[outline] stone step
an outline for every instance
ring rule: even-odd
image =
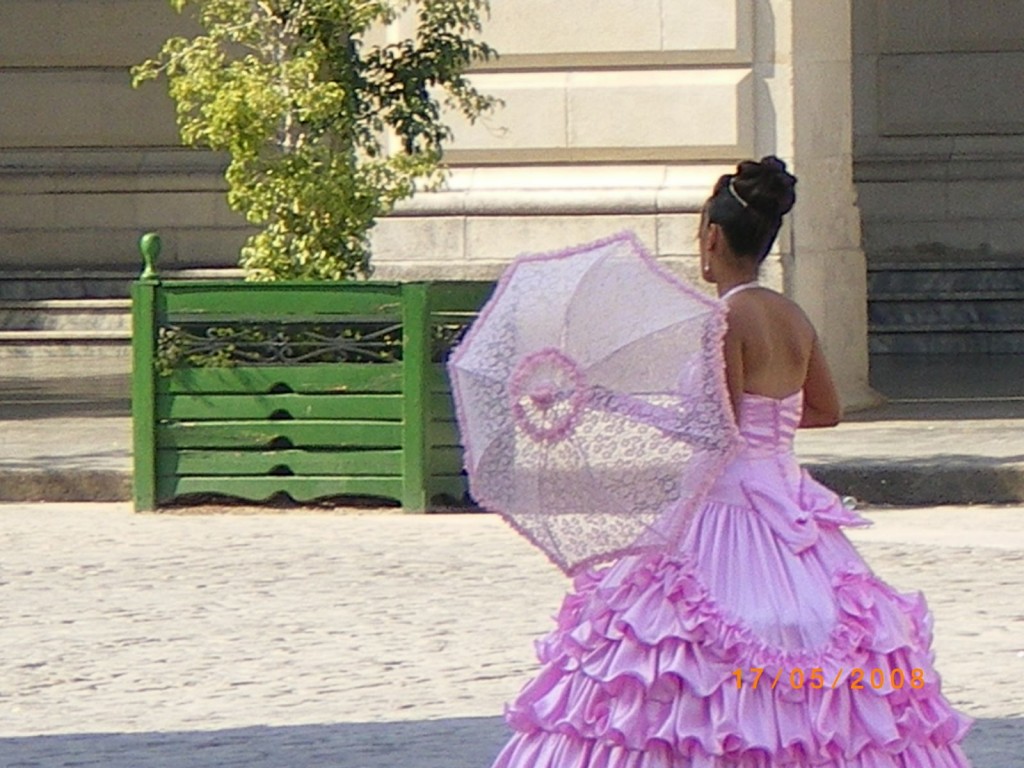
[[[17,359],[21,360],[70,359],[131,358],[131,331],[122,329],[93,329],[89,330],[0,330],[0,360]]]
[[[947,332],[976,334],[980,335],[991,334],[1024,333],[1024,322],[1014,323],[993,323],[985,324],[983,328],[979,324],[967,323],[944,322],[936,323],[907,323],[877,324],[870,327],[880,333],[902,333],[906,334],[930,332]]]
[[[884,326],[908,326],[938,329],[943,326],[953,326],[965,330],[995,330],[1005,326],[1024,325],[1024,300],[952,300],[923,299],[911,300],[893,300],[889,297],[872,299],[868,305],[868,315],[869,325],[872,329]]]
[[[1024,329],[1006,332],[964,332],[953,330],[938,330],[930,328],[926,331],[907,331],[904,327],[894,331],[873,329],[869,334],[869,350],[871,354],[933,355],[1024,355]]]
[[[869,258],[867,262],[868,273],[890,271],[946,271],[1011,270],[1015,269],[1024,270],[1024,255],[1009,255],[1001,257],[975,258],[965,255],[955,255],[947,259],[933,258]]]
[[[0,271],[0,301],[29,301],[55,299],[126,299],[130,294],[130,287],[137,275],[124,272],[96,270],[76,272],[18,270],[14,271]]]
[[[114,330],[131,331],[131,303],[129,299],[43,299],[39,300],[0,300],[0,330],[15,331]]]
[[[868,295],[870,299],[896,294],[904,295],[908,294],[937,297],[949,297],[964,294],[990,294],[1024,293],[1024,257],[1009,256],[1001,259],[986,258],[972,259],[967,257],[944,260],[931,259],[917,260],[869,260],[867,273]]]
[[[905,271],[877,272],[868,274],[868,294],[870,298],[877,295],[910,293],[929,295],[955,295],[963,293],[986,292],[1024,292],[1024,270],[1001,271],[973,270],[956,271],[944,270],[935,272]]]
[[[120,329],[91,329],[89,330],[10,330],[0,331],[0,344],[39,343],[92,343],[103,344],[130,341],[132,331]]]
[[[1024,351],[1024,257],[970,257],[961,255],[944,259],[933,257],[880,260],[870,260],[868,266],[868,309],[869,351],[878,354],[1018,354]]]
[[[1024,301],[1024,290],[972,290],[941,292],[943,291],[906,291],[902,292],[877,290],[870,293],[869,300],[873,302],[918,302],[941,301]]]

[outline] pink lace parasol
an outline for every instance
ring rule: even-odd
[[[625,233],[557,253],[521,256],[504,273],[494,294],[448,362],[472,496],[483,506],[500,514],[568,573],[629,553],[670,548],[678,545],[706,492],[739,443],[725,382],[722,347],[726,305],[675,278],[656,263],[633,233]]]

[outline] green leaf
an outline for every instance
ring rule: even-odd
[[[495,109],[500,102],[476,90],[465,75],[473,64],[493,58],[496,52],[476,38],[489,7],[484,0],[168,0],[175,10],[192,10],[203,32],[190,39],[171,37],[156,57],[132,68],[133,85],[164,76],[176,105],[179,131],[183,144],[230,153],[226,174],[229,205],[262,230],[247,240],[239,260],[252,280],[304,279],[335,280],[363,278],[370,274],[369,234],[378,219],[420,189],[434,189],[444,178],[443,153],[453,134],[441,119],[442,105],[450,106],[471,120]],[[366,34],[415,6],[415,35],[381,46],[365,46]]]

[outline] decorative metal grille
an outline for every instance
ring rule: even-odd
[[[433,327],[431,357],[433,362],[442,363],[446,362],[452,350],[459,344],[471,325],[472,318],[458,321],[449,321],[437,324]]]
[[[162,327],[158,332],[157,368],[165,375],[179,368],[312,364],[325,363],[394,363],[403,359],[403,324],[393,321],[346,320],[330,323],[286,322],[183,322]],[[437,324],[432,328],[430,356],[433,362],[443,362],[471,324],[468,319]]]

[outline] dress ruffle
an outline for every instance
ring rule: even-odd
[[[971,722],[943,700],[933,665],[929,614],[921,596],[898,593],[866,571],[839,571],[832,582],[839,617],[826,643],[814,649],[788,649],[769,643],[715,602],[689,558],[655,555],[624,559],[608,570],[581,573],[558,614],[556,630],[536,644],[542,670],[506,711],[507,722],[518,732],[499,757],[494,767],[623,768],[833,766],[872,768],[969,768],[959,744]],[[807,678],[816,667],[821,671],[821,689],[812,689]],[[881,669],[885,680],[879,688],[871,687],[870,670]],[[764,670],[756,690],[752,685],[756,667]],[[920,679],[911,687],[910,674],[921,669]],[[781,684],[770,686],[778,673]]]
[[[922,595],[899,592],[875,577],[839,527],[868,524],[798,466],[790,447],[799,419],[800,394],[781,400],[745,394],[740,416],[747,447],[718,478],[677,551],[625,556],[606,569],[581,572],[558,613],[554,630],[536,643],[541,670],[506,710],[506,719],[516,733],[498,757],[493,768],[971,768],[959,745],[972,722],[944,699],[933,660],[931,618]]]

